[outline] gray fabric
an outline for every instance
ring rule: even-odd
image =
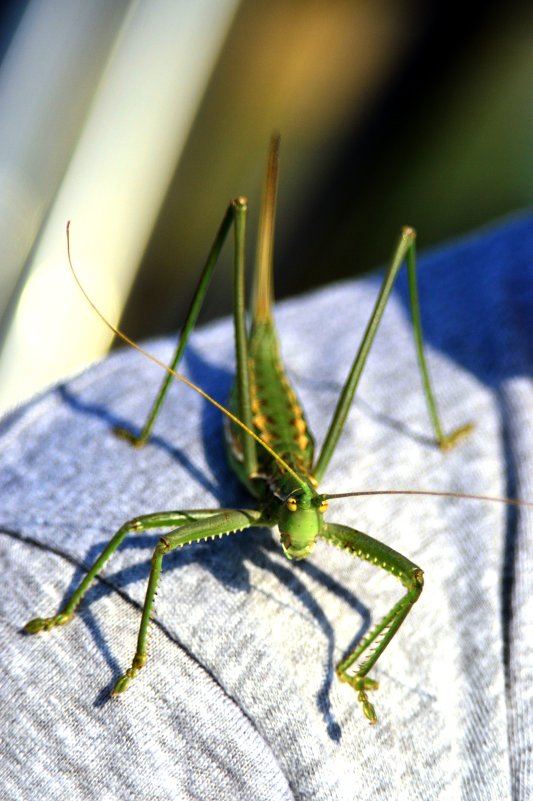
[[[251,503],[225,464],[219,413],[184,387],[174,387],[148,447],[138,452],[111,435],[112,424],[141,424],[160,377],[158,369],[134,352],[123,350],[12,414],[0,428],[0,526],[2,651],[0,796],[7,801],[151,799],[358,801],[365,799],[526,799],[531,791],[531,739],[533,711],[531,511],[492,504],[433,498],[346,499],[332,502],[329,517],[378,537],[420,565],[425,570],[426,590],[373,673],[382,686],[373,696],[380,723],[372,728],[365,720],[352,690],[335,679],[334,666],[361,634],[402,592],[395,579],[320,542],[309,560],[294,564],[284,559],[275,534],[257,530],[182,549],[166,557],[147,666],[121,700],[108,701],[108,692],[133,655],[154,537],[131,536],[92,587],[76,618],[68,626],[36,637],[24,636],[20,628],[31,616],[53,614],[115,530],[130,516],[157,510],[246,505]],[[474,419],[476,433],[446,456],[434,448],[417,370],[403,278],[394,292],[362,380],[358,396],[322,488],[336,492],[373,488],[427,488],[532,498],[533,224],[528,217],[511,220],[425,257],[421,271],[421,296],[431,369],[446,429]],[[323,437],[336,399],[375,298],[379,277],[333,285],[278,306],[277,317],[285,360],[319,443]],[[226,319],[195,333],[184,371],[223,402],[230,385],[233,366],[231,323]],[[151,346],[159,357],[169,359],[171,340]]]

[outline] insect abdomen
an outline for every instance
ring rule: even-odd
[[[290,384],[281,361],[276,333],[272,322],[269,320],[254,324],[249,340],[249,357],[251,396],[254,428],[261,437],[266,442],[299,473],[308,474],[312,466],[314,445],[302,408],[293,389]],[[267,453],[258,453],[260,464],[269,463],[271,473],[277,473],[277,464],[270,464],[271,460]]]

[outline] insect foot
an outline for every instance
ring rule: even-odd
[[[53,617],[47,618],[34,618],[24,625],[24,631],[29,634],[34,634],[49,630],[56,626],[64,625],[72,618],[73,614],[71,613],[61,613]]]
[[[358,677],[357,675],[351,676],[337,668],[337,674],[340,680],[352,686],[357,693],[357,699],[362,705],[362,709],[363,713],[370,723],[375,724],[378,719],[373,705],[368,699],[367,690],[377,690],[380,683],[366,676]]]
[[[113,432],[118,438],[126,441],[130,444],[135,447],[142,447],[146,444],[146,439],[141,436],[137,436],[127,429],[122,427],[117,426],[113,428]]]
[[[442,451],[447,451],[452,449],[459,442],[465,438],[468,437],[475,427],[474,423],[470,422],[459,427],[448,435],[442,437],[439,442],[439,446]]]
[[[130,684],[131,680],[135,678],[140,670],[146,664],[147,654],[136,654],[133,660],[131,669],[130,667],[117,681],[111,693],[112,697],[116,697],[126,691]]]

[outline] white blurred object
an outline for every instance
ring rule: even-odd
[[[0,72],[0,239],[2,243],[2,268],[0,272],[0,297],[6,305],[26,263],[26,279],[7,332],[0,360],[0,411],[14,405],[49,383],[104,353],[112,337],[90,310],[74,284],[67,265],[65,226],[72,219],[71,240],[74,262],[81,279],[104,313],[114,322],[118,321],[144,250],[238,0],[224,0],[108,2],[104,0],[32,0],[17,32]]]

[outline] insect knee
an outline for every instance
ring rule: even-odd
[[[154,557],[161,556],[167,554],[171,549],[171,544],[169,540],[164,535],[160,539],[158,544],[155,549],[154,553]]]

